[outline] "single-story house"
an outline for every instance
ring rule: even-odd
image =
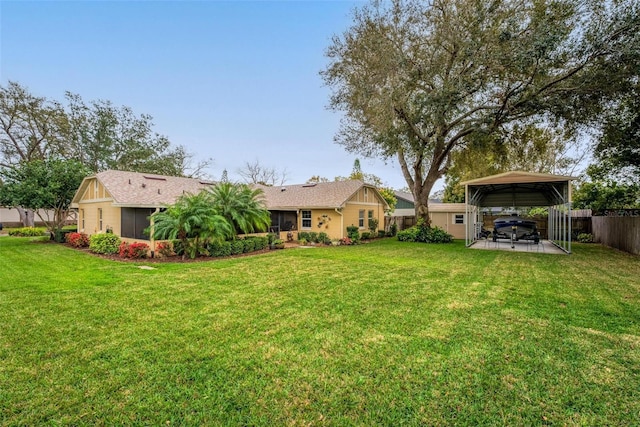
[[[72,200],[72,208],[78,209],[78,230],[90,235],[110,231],[127,241],[140,241],[149,242],[153,250],[156,243],[142,232],[150,225],[149,216],[175,201],[180,196],[187,193],[195,194],[215,184],[204,180],[132,172],[108,170],[84,179]],[[376,188],[360,181],[339,181],[325,183],[294,185],[277,187],[257,186],[264,191],[266,208],[271,212],[272,226],[285,239],[289,232],[305,231],[326,232],[332,240],[347,237],[346,226],[355,225],[362,231],[368,230],[368,219],[378,219],[380,230],[384,225],[384,213],[388,206]]]
[[[127,241],[150,241],[149,237],[142,232],[150,225],[149,216],[167,205],[175,202],[178,197],[186,193],[195,194],[212,185],[211,182],[195,179],[123,171],[107,170],[85,178],[82,182],[72,201],[71,207],[78,210],[78,231],[90,235],[110,231]]]
[[[370,218],[378,221],[378,229],[384,229],[384,215],[389,206],[375,187],[358,180],[348,180],[273,187],[259,186],[264,191],[267,209],[271,212],[272,227],[284,234],[290,231],[324,232],[332,239],[340,239],[347,236],[346,226],[357,226],[361,232],[367,231]]]

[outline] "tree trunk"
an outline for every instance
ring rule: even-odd
[[[30,209],[25,209],[21,207],[16,207],[17,210],[19,214],[20,220],[22,223],[23,227],[34,227],[35,222],[34,221],[35,216],[34,215],[34,211]]]
[[[424,182],[420,183],[416,181],[416,184],[414,190],[414,203],[415,207],[416,223],[422,218],[424,224],[431,228],[431,220],[429,214],[429,209],[428,204],[429,200],[429,196],[437,178],[428,176]]]

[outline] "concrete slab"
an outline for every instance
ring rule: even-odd
[[[472,249],[493,250],[521,252],[528,252],[552,254],[567,254],[548,240],[541,240],[537,245],[531,241],[520,241],[514,242],[513,249],[510,241],[504,240],[499,240],[495,242],[491,239],[485,240],[478,240],[468,247]]]

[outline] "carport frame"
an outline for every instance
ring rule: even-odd
[[[466,216],[466,247],[470,246],[479,239],[483,224],[481,208],[486,207],[523,207],[544,206],[549,208],[548,240],[566,253],[571,253],[571,182],[576,177],[516,171],[512,171],[460,183],[465,186]]]

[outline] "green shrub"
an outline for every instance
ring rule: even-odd
[[[399,241],[419,242],[426,243],[451,243],[453,240],[453,236],[439,227],[430,227],[419,221],[419,224],[397,233],[397,237]]]
[[[368,221],[368,228],[370,231],[370,235],[375,236],[376,231],[378,227],[379,222],[378,219],[374,218],[370,218]]]
[[[378,238],[382,238],[385,237],[386,234],[384,230],[378,230]]]
[[[277,237],[275,233],[268,233],[267,236],[268,241],[268,245],[272,244],[273,241],[276,240]]]
[[[208,248],[209,252],[212,257],[223,257],[231,255],[231,242],[227,241],[220,242],[216,241],[209,244]]]
[[[246,253],[252,252],[255,251],[255,244],[254,240],[250,238],[247,238],[241,241],[243,241],[243,252]]]
[[[585,243],[593,243],[593,235],[590,233],[579,233],[577,237],[578,242]]]
[[[331,240],[328,235],[328,234],[324,232],[320,232],[318,235],[318,243],[326,244],[327,245],[331,244]]]
[[[89,247],[92,252],[100,254],[115,254],[119,252],[119,248],[121,241],[120,237],[114,234],[108,234],[95,234],[90,237],[90,243]]]
[[[244,250],[244,241],[242,240],[233,240],[235,241],[231,241],[231,254],[234,255],[242,254]]]
[[[183,242],[180,240],[174,240],[173,242],[172,240],[173,251],[174,251],[176,255],[181,256],[185,255],[185,250]]]
[[[391,237],[393,237],[397,235],[398,231],[398,227],[397,223],[392,223],[390,227],[390,233]]]
[[[314,243],[318,243],[318,233],[316,232],[309,232],[309,241]]]
[[[253,239],[255,247],[255,251],[259,251],[264,249],[268,246],[269,242],[267,237],[253,237]]]
[[[354,243],[360,240],[360,236],[359,229],[357,226],[351,225],[352,226],[347,226],[347,235],[353,244]]]
[[[371,236],[370,232],[363,232],[361,235],[361,239],[363,240],[367,240],[371,238]]]
[[[12,229],[8,231],[8,235],[16,237],[36,237],[44,235],[45,231],[45,228],[27,227],[21,227],[23,228]]]
[[[301,231],[298,234],[298,240],[304,240],[307,242],[311,241],[309,232]]]

